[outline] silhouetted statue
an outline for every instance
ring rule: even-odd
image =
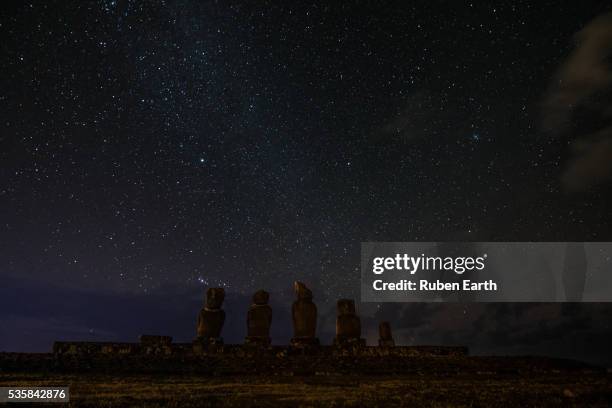
[[[269,293],[263,290],[258,290],[253,297],[253,303],[249,308],[247,316],[247,327],[248,333],[245,342],[246,344],[259,345],[269,345],[271,341],[269,333],[272,319],[272,308],[268,305],[269,297]]]
[[[395,343],[392,334],[390,323],[385,321],[379,324],[379,346],[384,347],[391,347],[395,346]]]
[[[297,296],[297,300],[292,304],[292,316],[294,332],[294,336],[291,341],[292,346],[309,345],[319,345],[319,340],[315,337],[317,322],[317,308],[312,300],[313,296],[311,291],[301,282],[294,282],[294,290]]]
[[[577,242],[568,242],[566,247],[564,263],[563,278],[563,284],[566,297],[566,300],[570,302],[578,302],[582,300],[585,284],[587,268],[588,266],[585,248],[583,243]]]
[[[355,311],[355,305],[354,300],[346,299],[342,299],[337,301],[336,337],[333,343],[337,345],[352,344],[358,345],[365,342],[361,338],[361,322]]]
[[[221,333],[225,319],[225,313],[221,308],[225,295],[224,288],[209,288],[206,293],[206,301],[205,306],[199,313],[197,325],[197,333],[198,339],[208,341],[213,341],[217,343],[222,343]]]

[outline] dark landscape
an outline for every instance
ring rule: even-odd
[[[223,363],[223,358],[203,357],[196,360],[165,361],[175,367],[174,371],[160,371],[149,365],[155,360],[163,366],[164,359],[148,357],[149,367],[140,371],[131,369],[119,374],[116,370],[88,368],[62,369],[53,356],[48,354],[16,355],[5,353],[0,356],[3,368],[0,374],[0,386],[70,386],[71,405],[80,407],[143,406],[161,407],[238,406],[409,406],[439,407],[546,406],[609,407],[612,400],[612,376],[603,369],[571,361],[531,357],[416,356],[397,358],[362,359],[356,355],[322,359],[302,356],[243,359]],[[29,363],[20,363],[20,370],[12,364],[17,359],[27,359]],[[86,359],[78,362],[87,365],[92,363]],[[210,372],[213,366],[221,371]]]

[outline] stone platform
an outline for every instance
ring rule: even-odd
[[[27,354],[23,353],[0,353],[0,371],[25,371],[30,370],[64,372],[115,372],[150,373],[154,372],[175,373],[195,373],[203,375],[246,375],[255,374],[278,375],[317,375],[328,373],[362,373],[379,374],[402,373],[412,370],[419,359],[437,360],[462,359],[467,357],[468,351],[465,347],[420,346],[402,346],[388,347],[370,346],[345,348],[338,346],[328,345],[303,348],[283,345],[262,346],[229,344],[216,344],[214,348],[194,347],[195,343],[173,343],[166,337],[160,337],[158,342],[151,335],[139,343],[85,342],[55,342],[52,353]]]
[[[371,357],[384,356],[406,357],[423,356],[465,356],[469,353],[467,347],[453,346],[401,346],[383,347],[379,346],[345,347],[337,345],[327,345],[311,346],[307,348],[299,347],[275,345],[266,346],[229,344],[223,345],[217,345],[213,348],[194,347],[194,343],[128,343],[98,342],[55,342],[53,348],[53,354],[60,356],[65,355],[83,356],[142,355],[162,355],[178,357],[220,356],[231,357],[241,357],[254,355],[273,356],[286,356],[306,354],[310,355]]]

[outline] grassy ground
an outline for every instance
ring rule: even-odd
[[[549,373],[538,376],[511,376],[487,373],[449,376],[356,377],[344,376],[274,377],[245,376],[241,377],[205,377],[173,375],[143,375],[115,376],[91,374],[49,375],[30,373],[1,373],[0,386],[70,386],[71,398],[70,406],[87,407],[188,407],[211,406],[291,406],[376,406],[471,407],[512,406],[523,407],[562,406],[607,407],[612,406],[612,376],[603,374],[594,375]]]

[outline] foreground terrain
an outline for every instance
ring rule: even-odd
[[[526,371],[502,369],[506,364],[483,364],[484,371],[473,370],[437,372],[433,370],[415,368],[411,373],[390,375],[342,374],[308,375],[250,375],[216,376],[179,373],[124,373],[120,374],[39,372],[0,372],[0,386],[70,386],[71,402],[69,406],[88,407],[188,407],[211,406],[288,406],[383,406],[465,407],[512,406],[524,407],[560,406],[609,407],[612,403],[612,375],[604,371],[548,368],[544,370],[532,369]]]
[[[70,386],[70,407],[185,407],[218,406],[292,407],[299,406],[355,406],[490,407],[494,406],[529,407],[555,406],[612,407],[612,373],[605,369],[575,361],[541,357],[497,357],[469,356],[463,347],[410,346],[388,347],[361,347],[346,349],[341,347],[321,346],[303,350],[284,346],[261,348],[227,345],[219,349],[207,349],[196,353],[191,344],[154,347],[142,344],[82,343],[55,344],[55,353],[0,353],[0,387]]]

